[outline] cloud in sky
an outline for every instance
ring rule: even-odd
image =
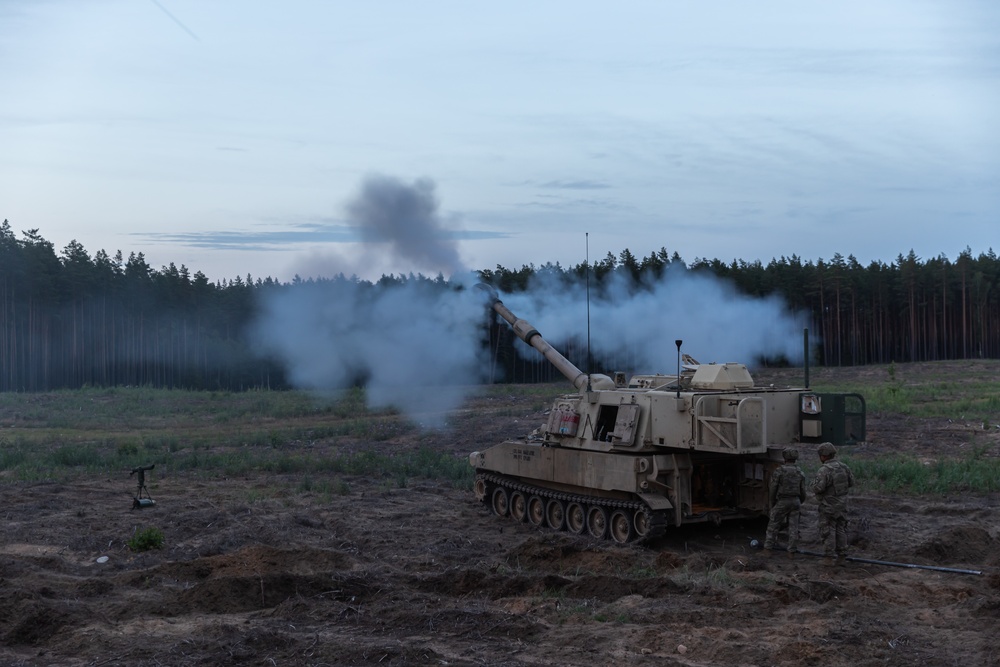
[[[9,0],[0,5],[0,146],[0,215],[18,229],[36,228],[59,248],[75,238],[89,250],[143,251],[153,264],[184,263],[217,279],[253,272],[288,280],[294,272],[324,273],[350,262],[372,274],[413,270],[430,257],[401,257],[386,243],[381,253],[358,259],[358,230],[345,211],[374,173],[406,185],[433,182],[435,233],[455,243],[444,265],[478,268],[581,261],[587,231],[593,248],[643,255],[664,246],[686,258],[761,259],[793,254],[812,259],[839,253],[889,261],[912,248],[922,257],[989,249],[1000,200],[1000,131],[994,117],[1000,105],[1000,7],[989,0],[850,2],[830,6],[788,1],[761,6],[734,0],[709,5],[628,1],[610,11],[604,3],[563,1],[483,7],[459,2],[392,6],[301,0],[287,4],[172,0],[88,2]]]
[[[259,250],[274,249],[284,246],[300,247],[307,244],[336,244],[365,242],[364,233],[357,227],[332,221],[302,222],[271,221],[271,226],[281,227],[277,230],[197,231],[181,233],[159,232],[135,232],[131,234],[139,239],[139,243],[153,243],[223,250],[254,249]],[[504,232],[451,230],[437,230],[431,238],[444,242],[453,243],[466,240],[506,239]]]
[[[575,181],[548,181],[537,186],[544,189],[558,189],[581,190],[598,190],[612,188],[609,184],[596,181],[582,180]]]

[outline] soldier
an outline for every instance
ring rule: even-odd
[[[832,443],[826,442],[819,445],[818,454],[822,464],[810,488],[816,496],[819,506],[819,535],[824,551],[824,557],[831,558],[836,554],[837,564],[842,564],[847,555],[847,495],[849,488],[854,485],[854,477],[848,466],[835,459],[837,451]]]
[[[771,474],[769,486],[769,494],[771,509],[765,540],[764,548],[768,550],[774,549],[778,532],[786,517],[788,522],[788,551],[790,557],[797,549],[799,530],[800,506],[806,500],[805,483],[805,476],[797,465],[798,451],[792,448],[785,448],[782,454],[785,463]]]

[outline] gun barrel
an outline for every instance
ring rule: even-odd
[[[611,378],[602,374],[588,374],[583,372],[547,342],[537,330],[528,322],[515,316],[503,303],[491,288],[484,286],[490,294],[492,299],[491,308],[509,323],[517,336],[527,344],[536,349],[580,391],[585,391],[589,388],[601,390],[615,388],[615,383]]]

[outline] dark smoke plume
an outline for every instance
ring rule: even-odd
[[[345,206],[349,222],[356,226],[370,250],[385,248],[393,257],[411,262],[427,273],[449,276],[464,271],[455,243],[449,239],[438,214],[439,203],[435,194],[435,183],[423,177],[408,185],[395,178],[382,175],[371,175],[364,179],[359,195]]]

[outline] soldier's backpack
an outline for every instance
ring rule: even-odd
[[[840,496],[845,495],[848,491],[850,484],[848,473],[844,465],[838,461],[833,462],[832,483],[835,495]]]
[[[779,481],[778,496],[792,496],[797,497],[800,493],[800,482],[803,476],[801,472],[795,466],[786,466]]]

